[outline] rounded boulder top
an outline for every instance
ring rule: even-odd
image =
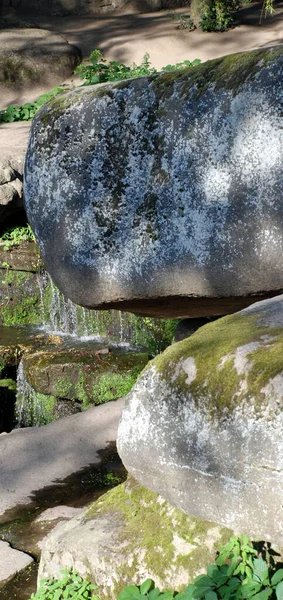
[[[242,308],[260,298],[270,296],[283,289],[283,272],[280,267],[283,248],[282,102],[283,46],[278,46],[227,56],[179,71],[97,86],[84,87],[54,99],[41,109],[33,121],[25,167],[25,201],[28,218],[34,230],[47,268],[59,289],[76,303],[91,308],[114,308],[158,316],[194,316],[225,314]]]

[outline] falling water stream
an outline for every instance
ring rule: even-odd
[[[45,273],[38,275],[38,284],[40,292],[42,325],[45,331],[55,334],[73,336],[71,337],[87,338],[95,336],[109,337],[121,344],[128,342],[133,342],[134,334],[133,315],[120,313],[120,311],[112,310],[105,311],[89,310],[76,305],[69,299],[65,298],[54,284],[49,274]],[[48,288],[48,302],[46,302],[46,291]]]

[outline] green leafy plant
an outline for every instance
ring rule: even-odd
[[[252,600],[266,600],[270,598],[279,600],[283,600],[283,569],[277,569],[258,556],[257,552],[246,535],[237,538],[233,536],[228,544],[222,548],[214,564],[207,566],[207,574],[198,576],[193,583],[188,586],[184,592],[185,600],[246,600],[252,598]]]
[[[56,578],[45,579],[41,581],[40,586],[37,592],[31,595],[30,600],[63,600],[67,599],[80,600],[99,600],[98,596],[92,594],[93,591],[98,589],[96,585],[91,584],[80,576],[76,570],[69,568],[60,572],[65,576],[61,579],[54,579]]]
[[[252,0],[191,0],[191,16],[194,23],[195,21],[203,31],[212,32],[223,32],[236,25],[235,19],[237,10],[241,8],[243,4],[250,4]],[[263,15],[273,14],[274,10],[274,0],[263,0],[260,21],[261,25]]]
[[[24,105],[12,105],[3,110],[0,111],[0,123],[6,123],[18,121],[27,121],[32,120],[39,108],[49,100],[55,96],[64,92],[66,89],[65,83],[61,85],[56,87],[46,93],[41,95],[38,99],[33,102],[22,104]]]
[[[82,64],[77,67],[73,73],[80,73],[80,79],[86,81],[81,85],[92,85],[109,81],[115,81],[149,75],[156,74],[157,70],[150,66],[149,55],[145,54],[140,65],[134,63],[129,67],[120,62],[116,61],[112,61],[108,62],[102,55],[99,49],[95,49],[91,54],[89,58],[90,64]],[[22,105],[12,105],[3,110],[0,110],[0,124],[18,121],[27,121],[32,120],[39,108],[55,96],[67,91],[71,88],[65,84],[61,84],[50,91],[42,95],[32,103],[26,103]],[[198,58],[193,61],[186,60],[175,65],[169,65],[161,70],[163,71],[169,71],[197,65],[201,62]]]
[[[164,351],[167,346],[171,344],[173,339],[178,320],[176,319],[162,319],[147,317],[137,317],[136,322],[136,330],[135,343],[143,345],[147,347],[150,358],[151,358]]]
[[[207,573],[200,575],[182,592],[178,593],[170,590],[160,591],[155,585],[153,579],[147,579],[139,585],[127,585],[118,595],[117,600],[250,600],[283,600],[283,568],[277,568],[273,560],[269,560],[268,551],[265,553],[267,560],[263,560],[246,535],[237,537],[233,536],[228,543],[219,552],[215,562],[207,567]],[[62,572],[65,576],[62,580],[48,579],[43,580],[37,593],[32,595],[30,600],[53,600],[74,599],[78,600],[91,599],[99,600],[98,596],[91,596],[92,591],[99,588],[89,584],[71,568]]]
[[[19,226],[11,228],[4,232],[0,238],[0,245],[3,249],[5,251],[9,250],[10,248],[18,245],[25,241],[36,241],[32,230],[29,224],[25,226]],[[2,267],[4,264],[2,262]]]
[[[79,73],[81,79],[86,81],[83,85],[91,85],[99,83],[114,81],[152,75],[159,73],[155,68],[151,67],[148,53],[145,54],[140,65],[134,63],[130,66],[127,66],[122,63],[115,61],[108,62],[102,55],[100,50],[96,49],[91,54],[88,60],[90,60],[91,64],[84,64],[80,65],[75,69],[75,73]],[[162,68],[161,72],[171,70],[175,70],[197,65],[202,61],[196,58],[193,62],[186,60],[175,65],[168,65]]]
[[[226,1],[220,0],[214,0],[213,2],[203,3],[203,12],[202,12],[199,24],[202,30],[209,32],[211,31],[225,31],[231,27],[234,23],[235,19],[235,14],[240,6],[240,0],[230,0]]]

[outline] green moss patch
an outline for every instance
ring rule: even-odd
[[[191,393],[197,406],[203,406],[208,409],[212,417],[220,418],[230,412],[242,402],[247,402],[253,398],[255,407],[260,411],[265,401],[265,396],[262,392],[262,388],[273,378],[282,372],[283,338],[283,328],[271,328],[260,325],[258,316],[237,313],[208,324],[201,328],[189,338],[170,347],[161,355],[157,356],[152,363],[160,374],[178,394]],[[252,343],[257,341],[261,346],[247,354],[250,363],[247,375],[238,373],[234,363],[235,353],[239,347]],[[182,368],[175,378],[177,365],[190,357],[194,358],[196,370],[196,375],[192,383],[187,383],[187,374]],[[242,385],[245,378],[247,383],[247,390]]]
[[[184,86],[183,91],[187,93],[191,90],[194,97],[197,99],[206,92],[208,88],[212,86],[214,90],[222,89],[230,91],[233,95],[237,93],[238,89],[247,81],[252,81],[262,64],[266,66],[275,61],[283,54],[282,48],[274,48],[262,49],[230,55],[208,61],[193,68],[189,67],[180,72],[171,72],[154,77],[153,82],[153,86],[157,94],[160,98],[167,95],[171,89],[173,93],[173,86],[175,82],[182,81]]]
[[[24,360],[24,367],[28,382],[37,392],[57,397],[81,402],[84,408],[118,398],[126,394],[135,382],[140,372],[147,363],[148,357],[147,353],[137,352],[124,352],[106,347],[100,352],[99,348],[74,345],[72,349],[57,345],[32,353],[26,354]]]
[[[115,592],[119,592],[127,582],[132,582],[137,573],[138,560],[141,554],[143,564],[154,577],[165,581],[171,570],[183,568],[187,571],[188,581],[215,556],[214,543],[210,543],[212,531],[218,544],[225,543],[229,538],[231,534],[230,530],[215,525],[211,523],[193,518],[174,508],[156,494],[139,485],[134,479],[129,478],[127,482],[115,488],[102,497],[90,507],[86,515],[86,519],[94,519],[104,515],[110,520],[115,517],[121,520],[122,525],[119,535],[119,555],[122,547],[125,558],[117,567],[118,577]],[[183,543],[183,552],[179,549],[177,539]],[[132,559],[132,563],[129,567],[129,555]],[[219,528],[215,535],[215,527]]]

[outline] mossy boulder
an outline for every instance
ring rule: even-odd
[[[146,315],[166,317],[222,315],[242,309],[258,298],[283,290],[283,272],[280,268],[283,245],[281,233],[283,226],[282,183],[282,109],[283,46],[278,46],[228,56],[178,71],[110,84],[86,87],[54,99],[40,110],[33,121],[25,166],[25,203],[28,216],[39,243],[46,266],[59,289],[75,303],[90,308],[118,308]]]
[[[28,382],[33,388],[38,393],[68,400],[78,400],[84,406],[99,404],[122,396],[128,393],[140,372],[148,362],[148,353],[130,351],[126,348],[118,348],[114,346],[103,347],[103,343],[93,342],[89,344],[77,343],[66,348],[65,344],[47,347],[33,353],[27,353],[23,360],[25,374]]]
[[[214,521],[258,539],[271,540],[283,547],[283,509],[282,505],[283,469],[283,295],[275,298],[257,303],[235,315],[227,316],[201,328],[189,338],[173,345],[150,362],[127,397],[118,432],[118,451],[128,471],[142,484],[159,493],[175,506],[194,516]]]
[[[110,491],[83,511],[79,516],[59,527],[50,534],[42,551],[38,579],[60,576],[60,570],[72,564],[81,574],[99,586],[99,597],[103,600],[115,598],[126,584],[139,584],[148,577],[152,578],[161,589],[181,590],[198,574],[203,571],[208,563],[213,562],[218,548],[230,538],[231,531],[218,525],[193,518],[174,508],[158,495],[144,488],[132,479]]]
[[[51,31],[37,28],[11,28],[3,28],[0,33],[0,107],[3,108],[10,104],[16,103],[19,86],[21,90],[39,87],[44,82],[46,87],[60,84],[64,79],[72,74],[75,67],[80,63],[82,56],[80,50],[67,42],[65,38]]]

